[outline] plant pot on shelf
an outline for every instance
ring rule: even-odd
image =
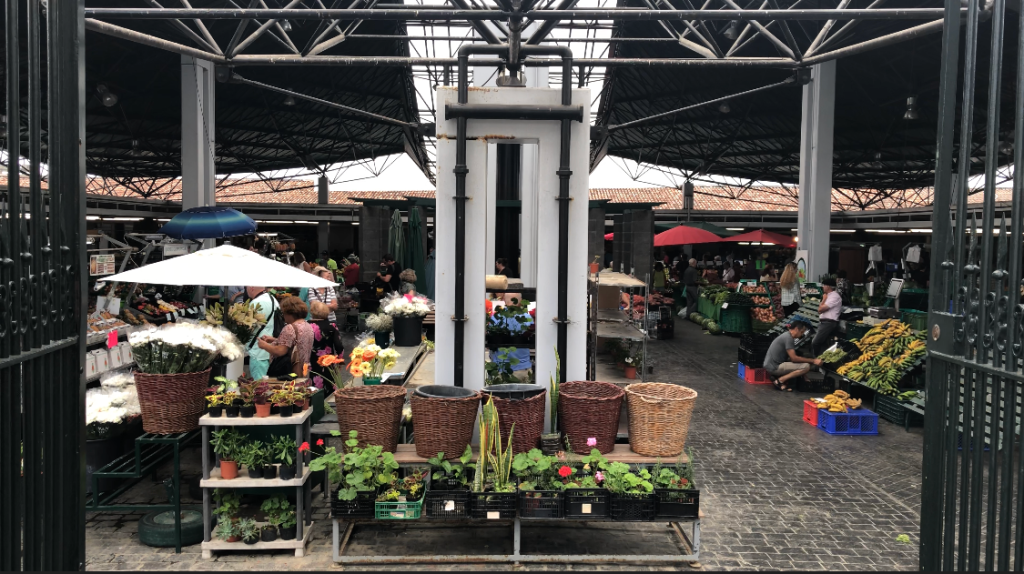
[[[235,479],[238,475],[238,463],[234,461],[221,460],[220,464],[221,478],[226,480]]]
[[[419,346],[422,340],[422,325],[423,317],[418,316],[404,317],[393,317],[394,346],[398,347],[414,347]]]
[[[248,466],[247,469],[248,475],[250,479],[258,479],[262,478],[264,470],[263,467]]]
[[[335,390],[335,409],[342,438],[347,439],[350,431],[356,430],[360,448],[369,445],[379,445],[387,452],[394,452],[397,448],[402,412],[408,392],[402,387],[386,385],[350,387]]]
[[[196,373],[168,374],[156,374],[136,373],[135,377],[144,431],[155,434],[169,434],[189,432],[198,428],[199,419],[203,412],[206,402],[204,397],[210,380],[210,369]]]
[[[297,400],[293,405],[293,413],[298,413],[306,410],[307,402],[304,398],[303,400]]]
[[[265,542],[272,542],[278,539],[278,533],[277,528],[269,525],[262,529],[260,537],[260,541]]]
[[[291,480],[295,478],[296,473],[295,468],[293,465],[281,463],[278,473],[281,480]]]
[[[254,545],[260,541],[260,537],[256,537],[250,540],[243,540],[244,543],[248,545]]]
[[[624,370],[624,374],[627,379],[636,380],[637,370],[635,366],[627,365]]]
[[[255,404],[255,416],[259,418],[264,418],[270,416],[272,406],[268,403],[263,404]]]
[[[293,413],[293,405],[285,405],[279,407],[279,415],[282,417],[290,417]]]
[[[589,267],[590,274],[594,274],[598,273],[599,269],[599,264],[597,263],[591,263],[590,262]]]
[[[417,389],[411,397],[411,405],[416,436],[415,442],[417,455],[426,458],[434,457],[440,452],[444,452],[446,457],[453,459],[459,456],[472,439],[477,414],[481,399],[479,392],[464,388],[444,385],[429,385]]]
[[[243,418],[252,418],[255,413],[255,408],[252,404],[248,406],[244,406],[240,407],[240,416]]]
[[[270,464],[263,467],[262,472],[262,477],[267,480],[272,480],[277,478],[277,466]]]
[[[235,418],[239,417],[240,411],[240,407],[232,405],[233,406],[228,406],[224,409],[226,417],[231,418]]]
[[[227,542],[232,543],[237,543],[242,541],[242,539],[240,535],[234,535],[226,539]]]
[[[213,418],[220,418],[223,414],[224,408],[221,404],[217,406],[213,406],[208,409],[208,415]]]
[[[374,332],[374,336],[375,344],[384,349],[389,347],[390,343],[391,331],[385,332]]]
[[[282,540],[293,540],[296,538],[297,530],[297,525],[293,525],[289,527],[281,527],[279,537]]]

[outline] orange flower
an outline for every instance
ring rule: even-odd
[[[367,362],[373,360],[375,357],[375,353],[371,351],[364,351],[362,356],[362,360]]]
[[[338,358],[334,355],[323,355],[316,360],[319,366],[325,367],[330,366],[338,362]]]

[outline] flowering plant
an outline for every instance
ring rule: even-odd
[[[122,374],[103,381],[100,388],[89,389],[86,394],[86,424],[87,438],[91,439],[110,438],[120,433],[123,429],[122,425],[141,415],[141,410],[132,374],[126,375]]]
[[[222,327],[187,323],[170,323],[159,327],[154,327],[130,334],[128,339],[140,372],[151,374],[168,374],[201,372],[208,368],[219,355],[229,361],[233,361],[243,356],[245,351],[234,334]]]
[[[400,355],[393,349],[382,349],[374,344],[356,347],[350,355],[349,371],[354,376],[361,376],[365,378],[377,378],[381,377],[385,369],[394,367]]]
[[[393,294],[384,300],[382,304],[383,309],[386,314],[392,317],[422,317],[428,314],[432,303],[428,298],[410,293],[403,295]]]
[[[318,357],[317,363],[322,369],[322,374],[331,381],[335,388],[339,389],[347,387],[351,380],[347,383],[344,381],[343,368],[335,365],[344,365],[344,359],[336,355],[329,354]]]
[[[261,329],[267,322],[266,317],[258,311],[257,306],[249,302],[240,302],[232,305],[228,308],[226,314],[221,303],[216,303],[206,310],[205,320],[201,323],[216,326],[222,326],[237,337],[239,341],[248,342],[252,340],[257,331]]]
[[[329,483],[341,483],[338,492],[338,500],[347,501],[354,500],[360,491],[375,491],[380,486],[391,483],[395,478],[398,465],[392,453],[384,452],[381,446],[368,445],[364,447],[358,447],[357,431],[351,430],[345,443],[345,450],[339,453],[333,446],[325,447],[323,455],[313,459],[309,466],[312,471],[327,470]],[[332,430],[331,434],[336,437],[341,436],[341,432]]]
[[[393,327],[393,321],[391,316],[384,313],[372,314],[366,318],[366,326],[372,331],[380,333],[390,332]]]

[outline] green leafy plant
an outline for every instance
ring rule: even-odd
[[[501,384],[513,384],[522,382],[513,374],[513,368],[518,365],[520,360],[510,355],[518,349],[515,347],[504,347],[498,349],[496,356],[494,361],[489,361],[485,363],[486,378],[485,379],[485,386]]]
[[[261,509],[267,516],[267,520],[270,525],[277,527],[282,526],[290,517],[294,522],[295,511],[294,507],[284,495],[274,495],[265,500],[261,505]]]
[[[217,507],[213,510],[213,514],[215,514],[220,522],[224,522],[233,523],[233,519],[237,516],[241,506],[241,495],[233,491],[221,489],[215,489],[214,494],[215,503]]]
[[[314,471],[328,469],[328,478],[331,483],[341,483],[338,494],[339,499],[345,501],[355,500],[359,492],[376,491],[380,486],[392,483],[395,479],[399,466],[392,453],[384,452],[381,446],[370,445],[363,447],[358,446],[358,434],[354,430],[349,432],[349,437],[345,442],[345,453],[338,453],[334,447],[326,447],[324,454],[312,460],[309,468]],[[340,432],[332,430],[332,436],[341,436]]]
[[[230,520],[219,520],[216,528],[214,531],[215,536],[226,540],[239,535],[237,526]]]
[[[255,381],[250,380],[239,383],[239,395],[243,402],[243,406],[251,406],[255,404],[265,404],[267,399],[267,395],[269,391],[269,384],[264,381]]]
[[[607,465],[607,469],[604,473],[605,481],[605,488],[614,494],[627,495],[642,495],[651,493],[654,489],[649,471],[644,468],[631,469],[629,465],[619,462],[613,462]]]
[[[519,485],[519,490],[547,490],[553,480],[555,466],[558,462],[557,457],[544,455],[541,450],[534,448],[527,452],[515,455],[512,462],[512,470],[520,480]]]
[[[492,314],[493,320],[488,323],[486,329],[488,333],[510,335],[515,335],[523,333],[529,329],[529,324],[532,319],[529,313],[529,301],[524,299],[521,301],[495,307]]]
[[[247,441],[246,436],[231,427],[212,432],[212,437],[209,442],[213,448],[215,454],[220,457],[222,461],[230,461],[237,462],[242,449]]]
[[[477,466],[473,489],[474,492],[484,492],[488,485],[495,492],[514,492],[515,484],[510,481],[513,455],[511,449],[515,424],[509,428],[507,448],[503,449],[501,440],[499,415],[491,397],[483,407],[479,422],[480,450],[480,462]],[[489,466],[492,472],[486,472]]]
[[[555,353],[556,367],[554,373],[550,378],[549,399],[550,397],[550,427],[549,432],[553,434],[558,432],[558,405],[560,394],[560,357],[556,346]]]
[[[240,534],[244,542],[250,542],[258,539],[260,535],[260,529],[256,521],[251,518],[244,518],[239,521],[237,527]]]
[[[428,474],[426,470],[411,471],[406,477],[399,480],[397,479],[390,483],[386,489],[382,489],[376,500],[379,502],[396,502],[401,501],[401,497],[405,496],[405,502],[415,502],[421,499],[425,491],[425,481]]]
[[[271,444],[271,448],[274,460],[287,465],[292,465],[297,447],[294,439],[286,436],[277,436]]]
[[[428,459],[428,464],[430,464],[433,470],[432,479],[438,481],[449,478],[455,480],[457,484],[463,487],[467,487],[469,482],[468,471],[471,469],[475,469],[476,465],[471,462],[473,452],[471,446],[467,444],[463,454],[460,456],[458,464],[444,459],[444,452],[440,452],[434,457]]]
[[[694,488],[694,478],[693,455],[692,449],[688,452],[690,463],[684,463],[682,455],[677,459],[674,465],[669,467],[663,466],[660,459],[651,472],[656,488],[663,489],[681,490]]]
[[[262,441],[254,440],[245,444],[240,447],[237,462],[249,468],[258,469],[269,463],[268,459],[266,446]]]

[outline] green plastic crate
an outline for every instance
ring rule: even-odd
[[[902,317],[901,318],[902,322],[908,324],[912,330],[918,331],[927,330],[928,313],[914,310],[903,310],[901,313]]]
[[[752,332],[752,326],[750,312],[750,308],[746,306],[735,306],[731,305],[721,310],[720,317],[721,315],[720,325],[723,331],[730,333],[748,333]]]
[[[411,502],[375,502],[375,516],[377,520],[412,520],[419,519],[422,514],[424,495],[419,501]]]
[[[846,339],[850,341],[856,341],[863,337],[872,327],[871,325],[863,324],[862,323],[848,322],[846,326]]]

